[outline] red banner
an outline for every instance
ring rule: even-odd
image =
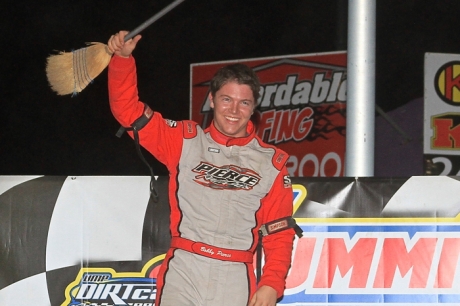
[[[252,119],[256,125],[258,135],[266,142],[274,145],[286,151],[291,156],[288,162],[288,169],[291,176],[319,176],[324,177],[343,176],[344,169],[346,110],[346,52],[341,52],[299,55],[195,64],[191,65],[191,96],[190,117],[204,128],[212,121],[212,114],[208,101],[209,83],[215,72],[222,66],[237,62],[242,62],[254,69],[261,81],[261,96],[259,100],[257,109]]]

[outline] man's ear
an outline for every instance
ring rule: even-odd
[[[209,93],[208,98],[210,102],[210,108],[213,109],[214,109],[214,103],[212,95],[212,93]]]

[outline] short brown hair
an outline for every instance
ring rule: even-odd
[[[259,97],[260,83],[259,79],[257,75],[251,68],[244,64],[237,63],[235,64],[231,64],[223,67],[218,70],[212,79],[210,84],[210,88],[212,96],[215,97],[216,92],[223,86],[227,83],[233,81],[237,82],[239,84],[244,84],[249,86],[252,90],[254,99],[254,103],[257,104]]]

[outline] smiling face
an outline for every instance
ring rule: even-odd
[[[214,110],[214,124],[218,131],[227,136],[232,137],[242,137],[246,136],[247,125],[254,110],[255,105],[254,96],[250,86],[243,84],[239,84],[235,81],[230,81],[222,86],[215,94],[215,96],[209,93],[210,105]]]

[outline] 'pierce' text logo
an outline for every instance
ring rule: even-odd
[[[250,190],[259,183],[260,177],[257,173],[251,170],[232,165],[228,165],[219,167],[203,162],[202,162],[191,171],[195,172],[200,174],[196,176],[194,181],[202,185],[215,189],[249,190]]]

